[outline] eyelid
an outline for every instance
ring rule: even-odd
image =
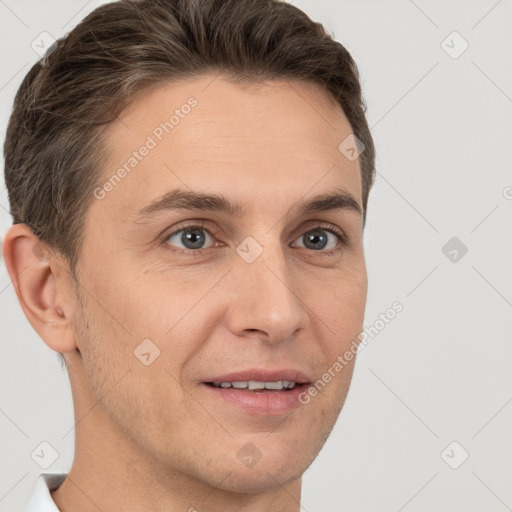
[[[311,220],[306,227],[302,234],[307,231],[318,229],[324,230],[332,233],[339,237],[341,243],[348,245],[349,241],[348,237],[343,230],[334,224],[325,221],[321,221]],[[311,223],[311,227],[309,227],[309,223]]]

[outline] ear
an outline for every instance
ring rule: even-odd
[[[3,253],[6,266],[20,304],[29,322],[46,344],[55,351],[62,353],[76,350],[77,346],[72,321],[76,301],[73,282],[67,263],[61,255],[51,249],[34,234],[28,225],[19,223],[11,226],[4,238],[3,245]]]

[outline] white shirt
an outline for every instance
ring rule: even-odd
[[[50,494],[50,491],[58,488],[63,482],[67,475],[66,473],[44,473],[39,475],[31,499],[23,512],[60,512]]]

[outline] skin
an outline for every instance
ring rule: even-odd
[[[114,151],[103,172],[106,180],[145,142],[147,135],[193,95],[199,103],[103,200],[93,199],[85,220],[85,234],[78,272],[79,285],[76,290],[63,257],[47,250],[24,224],[13,225],[5,238],[4,256],[21,305],[29,321],[49,347],[64,354],[72,388],[75,411],[75,457],[67,480],[51,495],[62,512],[117,511],[298,511],[303,471],[312,463],[334,426],[348,392],[355,358],[310,402],[282,415],[257,415],[214,400],[204,389],[204,378],[250,368],[298,368],[317,380],[344,353],[362,329],[368,285],[362,239],[362,216],[352,208],[298,215],[293,210],[297,202],[342,188],[362,204],[359,162],[344,158],[337,146],[352,130],[340,107],[318,86],[301,82],[271,81],[251,86],[234,84],[221,77],[203,76],[171,84],[164,84],[138,97],[106,131],[107,142]],[[243,204],[247,212],[241,217],[210,211],[165,211],[143,221],[134,219],[137,211],[174,188],[220,194]],[[177,237],[166,240],[189,220],[203,219],[210,235],[202,255],[193,254]],[[350,242],[328,255],[329,248],[341,244],[334,234],[325,233],[330,245],[325,249],[306,248],[303,235],[325,223],[339,227]],[[249,265],[234,249],[249,235],[263,247],[263,253]],[[159,347],[161,355],[146,367],[134,355],[134,349],[146,338]],[[261,453],[260,461],[248,468],[236,455],[250,441]]]

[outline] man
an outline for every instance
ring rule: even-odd
[[[18,90],[6,137],[5,173],[14,223],[4,239],[4,257],[23,312],[45,343],[63,357],[70,378],[75,411],[75,457],[68,475],[42,474],[27,510],[93,511],[299,511],[302,475],[327,440],[345,400],[353,371],[354,358],[332,371],[340,355],[347,352],[362,329],[368,287],[362,239],[368,196],[374,177],[374,147],[365,117],[356,66],[347,51],[297,8],[276,0],[124,0],[97,8],[33,67]]]

